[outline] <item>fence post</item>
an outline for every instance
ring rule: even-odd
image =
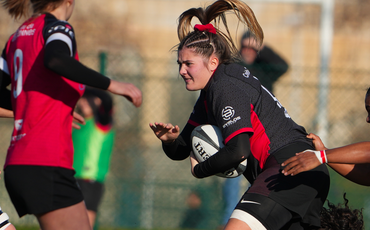
[[[107,56],[106,52],[103,52],[103,51],[99,53],[99,59],[100,73],[104,75],[106,75],[106,68]]]

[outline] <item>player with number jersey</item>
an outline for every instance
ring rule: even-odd
[[[237,229],[267,229],[271,230],[284,229],[318,229],[320,225],[320,212],[328,194],[329,186],[329,175],[326,167],[319,167],[300,177],[286,177],[281,174],[281,163],[286,159],[295,154],[298,149],[305,150],[313,147],[312,141],[306,137],[307,133],[304,128],[293,121],[274,95],[264,88],[256,77],[251,75],[247,69],[237,64],[233,64],[233,54],[237,54],[237,50],[226,33],[222,33],[209,22],[215,20],[229,10],[237,14],[239,19],[246,24],[262,43],[263,32],[253,14],[252,10],[243,2],[236,0],[218,0],[205,9],[199,8],[194,8],[184,12],[179,19],[178,33],[180,41],[178,47],[178,57],[179,71],[185,82],[188,91],[201,90],[200,96],[194,107],[188,122],[181,133],[177,125],[156,122],[149,125],[161,142],[167,156],[174,160],[182,160],[190,156],[192,174],[198,178],[202,178],[218,174],[236,166],[247,158],[247,168],[244,175],[252,185],[240,200],[225,227],[226,230]],[[195,127],[202,124],[210,124],[218,126],[221,130],[225,143],[225,147],[202,163],[198,162],[191,151],[190,134]],[[197,17],[202,24],[197,24],[191,33],[190,23],[192,17]]]
[[[1,86],[0,95],[9,94],[0,100],[8,100],[11,96],[11,106],[14,113],[14,128],[4,167],[4,174],[5,184],[11,199],[20,217],[26,214],[34,214],[37,218],[42,229],[91,229],[88,220],[82,194],[76,183],[72,166],[73,162],[72,125],[73,111],[77,101],[83,93],[86,85],[103,89],[128,98],[137,107],[141,105],[141,91],[132,84],[114,81],[82,65],[78,60],[74,30],[67,21],[71,17],[76,0],[59,0],[55,1],[37,0],[31,0],[33,15],[21,25],[17,31],[10,37],[4,48],[0,61],[0,78]],[[6,0],[1,0],[2,4],[15,19],[24,15],[28,6],[28,1]],[[6,88],[8,84],[12,84],[10,93]]]

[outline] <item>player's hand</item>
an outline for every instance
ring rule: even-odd
[[[159,139],[165,143],[172,143],[178,137],[180,133],[180,129],[177,125],[175,126],[174,126],[170,123],[161,123],[155,122],[154,124],[152,123],[149,124],[150,128],[152,129],[154,133],[157,137]]]
[[[282,172],[285,176],[289,175],[293,176],[305,171],[307,171],[315,168],[321,164],[320,162],[313,151],[307,150],[302,152],[301,152],[290,158],[282,163],[282,167],[286,166],[285,167],[282,171]]]
[[[190,153],[190,157],[188,158],[190,158],[191,170],[192,175],[197,178],[194,172],[194,167],[199,163],[194,154],[192,150]]]
[[[134,85],[130,83],[119,82],[114,80],[111,80],[111,82],[108,88],[108,91],[112,93],[126,97],[134,106],[139,107],[141,106],[142,102],[142,93],[140,89],[139,89]]]
[[[79,123],[80,124],[85,125],[86,123],[85,124],[85,119],[79,114],[75,112],[73,112],[73,117],[72,128],[78,129],[82,128],[80,127]],[[77,124],[78,122],[79,124]]]
[[[313,145],[314,143],[315,150],[322,151],[320,150],[325,150],[327,149],[324,145],[322,141],[319,136],[316,135],[312,133],[311,132],[308,136],[307,134],[307,138],[309,138],[313,140]]]

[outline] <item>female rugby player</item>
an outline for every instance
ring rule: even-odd
[[[33,10],[33,15],[21,25],[17,31],[11,35],[5,46],[0,59],[0,68],[1,96],[7,85],[11,83],[11,90],[7,97],[2,97],[1,101],[9,98],[14,115],[14,128],[4,167],[4,177],[6,188],[19,216],[27,214],[32,214],[36,216],[42,230],[75,229],[82,230],[91,229],[88,218],[82,194],[76,183],[72,166],[73,160],[72,129],[73,111],[77,101],[83,93],[86,85],[106,90],[112,93],[125,96],[137,107],[141,106],[142,98],[141,91],[132,84],[114,81],[85,66],[78,61],[75,34],[72,26],[67,22],[74,10],[75,0],[0,0],[1,4],[7,9],[11,16],[18,18],[25,15],[30,2]]]
[[[174,160],[183,160],[190,156],[192,174],[197,178],[203,178],[220,173],[237,166],[241,162],[248,158],[247,168],[244,175],[252,185],[240,200],[225,227],[226,230],[245,229],[267,229],[271,230],[284,229],[318,229],[320,225],[320,212],[329,190],[329,177],[327,169],[324,165],[296,177],[286,177],[281,174],[281,163],[296,153],[299,149],[304,150],[313,146],[312,140],[308,139],[305,129],[294,122],[273,94],[261,85],[257,76],[252,76],[247,68],[233,63],[236,59],[238,52],[228,31],[225,15],[230,11],[236,14],[241,22],[247,25],[261,44],[263,39],[263,32],[256,19],[252,10],[244,3],[238,0],[219,0],[205,8],[191,8],[179,16],[178,34],[180,42],[177,48],[178,54],[179,73],[185,81],[186,89],[190,91],[200,90],[201,92],[188,121],[181,133],[179,126],[168,123],[156,122],[149,124],[154,133],[162,142],[164,151],[168,157]],[[216,125],[221,129],[226,146],[217,153],[202,163],[198,163],[191,151],[190,134],[195,127],[202,124],[209,124]],[[197,17],[201,24],[191,25],[192,17]],[[219,25],[223,21],[226,34],[221,31]]]

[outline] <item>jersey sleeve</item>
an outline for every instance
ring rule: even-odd
[[[2,74],[6,74],[10,76],[8,67],[6,59],[6,57],[5,48],[2,52],[0,59],[0,69],[2,73]]]
[[[55,41],[61,41],[65,43],[68,46],[69,50],[69,55],[73,58],[76,54],[76,44],[74,31],[72,27],[68,22],[64,21],[56,20],[58,21],[49,21],[52,19],[48,19],[46,23],[47,23],[44,29],[44,33],[43,34],[45,42],[45,46],[47,46],[50,42]]]
[[[253,96],[258,97],[258,94],[255,89],[248,84],[237,82],[233,82],[229,80],[222,80],[214,84],[210,89],[207,100],[211,108],[209,108],[215,119],[219,128],[221,129],[226,143],[235,136],[241,133],[248,132],[253,133],[252,119],[251,114],[253,107],[252,103]]]
[[[203,91],[201,91],[200,95],[196,102],[196,103],[193,108],[193,110],[189,118],[188,123],[189,124],[195,127],[200,125],[202,124],[206,124],[207,122],[207,106],[205,98],[206,98],[206,93]]]
[[[12,110],[11,99],[11,94],[10,90],[7,89],[7,87],[11,82],[10,74],[8,68],[8,66],[5,55],[6,55],[5,50],[6,49],[4,49],[0,58],[0,107],[3,108],[10,110]]]
[[[104,90],[108,89],[111,82],[109,78],[85,66],[76,59],[77,54],[76,49],[76,43],[74,33],[72,27],[66,22],[60,21],[48,22],[47,23],[44,29],[45,48],[44,63],[45,67],[60,75],[73,81]],[[53,20],[52,18],[48,18],[48,20]]]

